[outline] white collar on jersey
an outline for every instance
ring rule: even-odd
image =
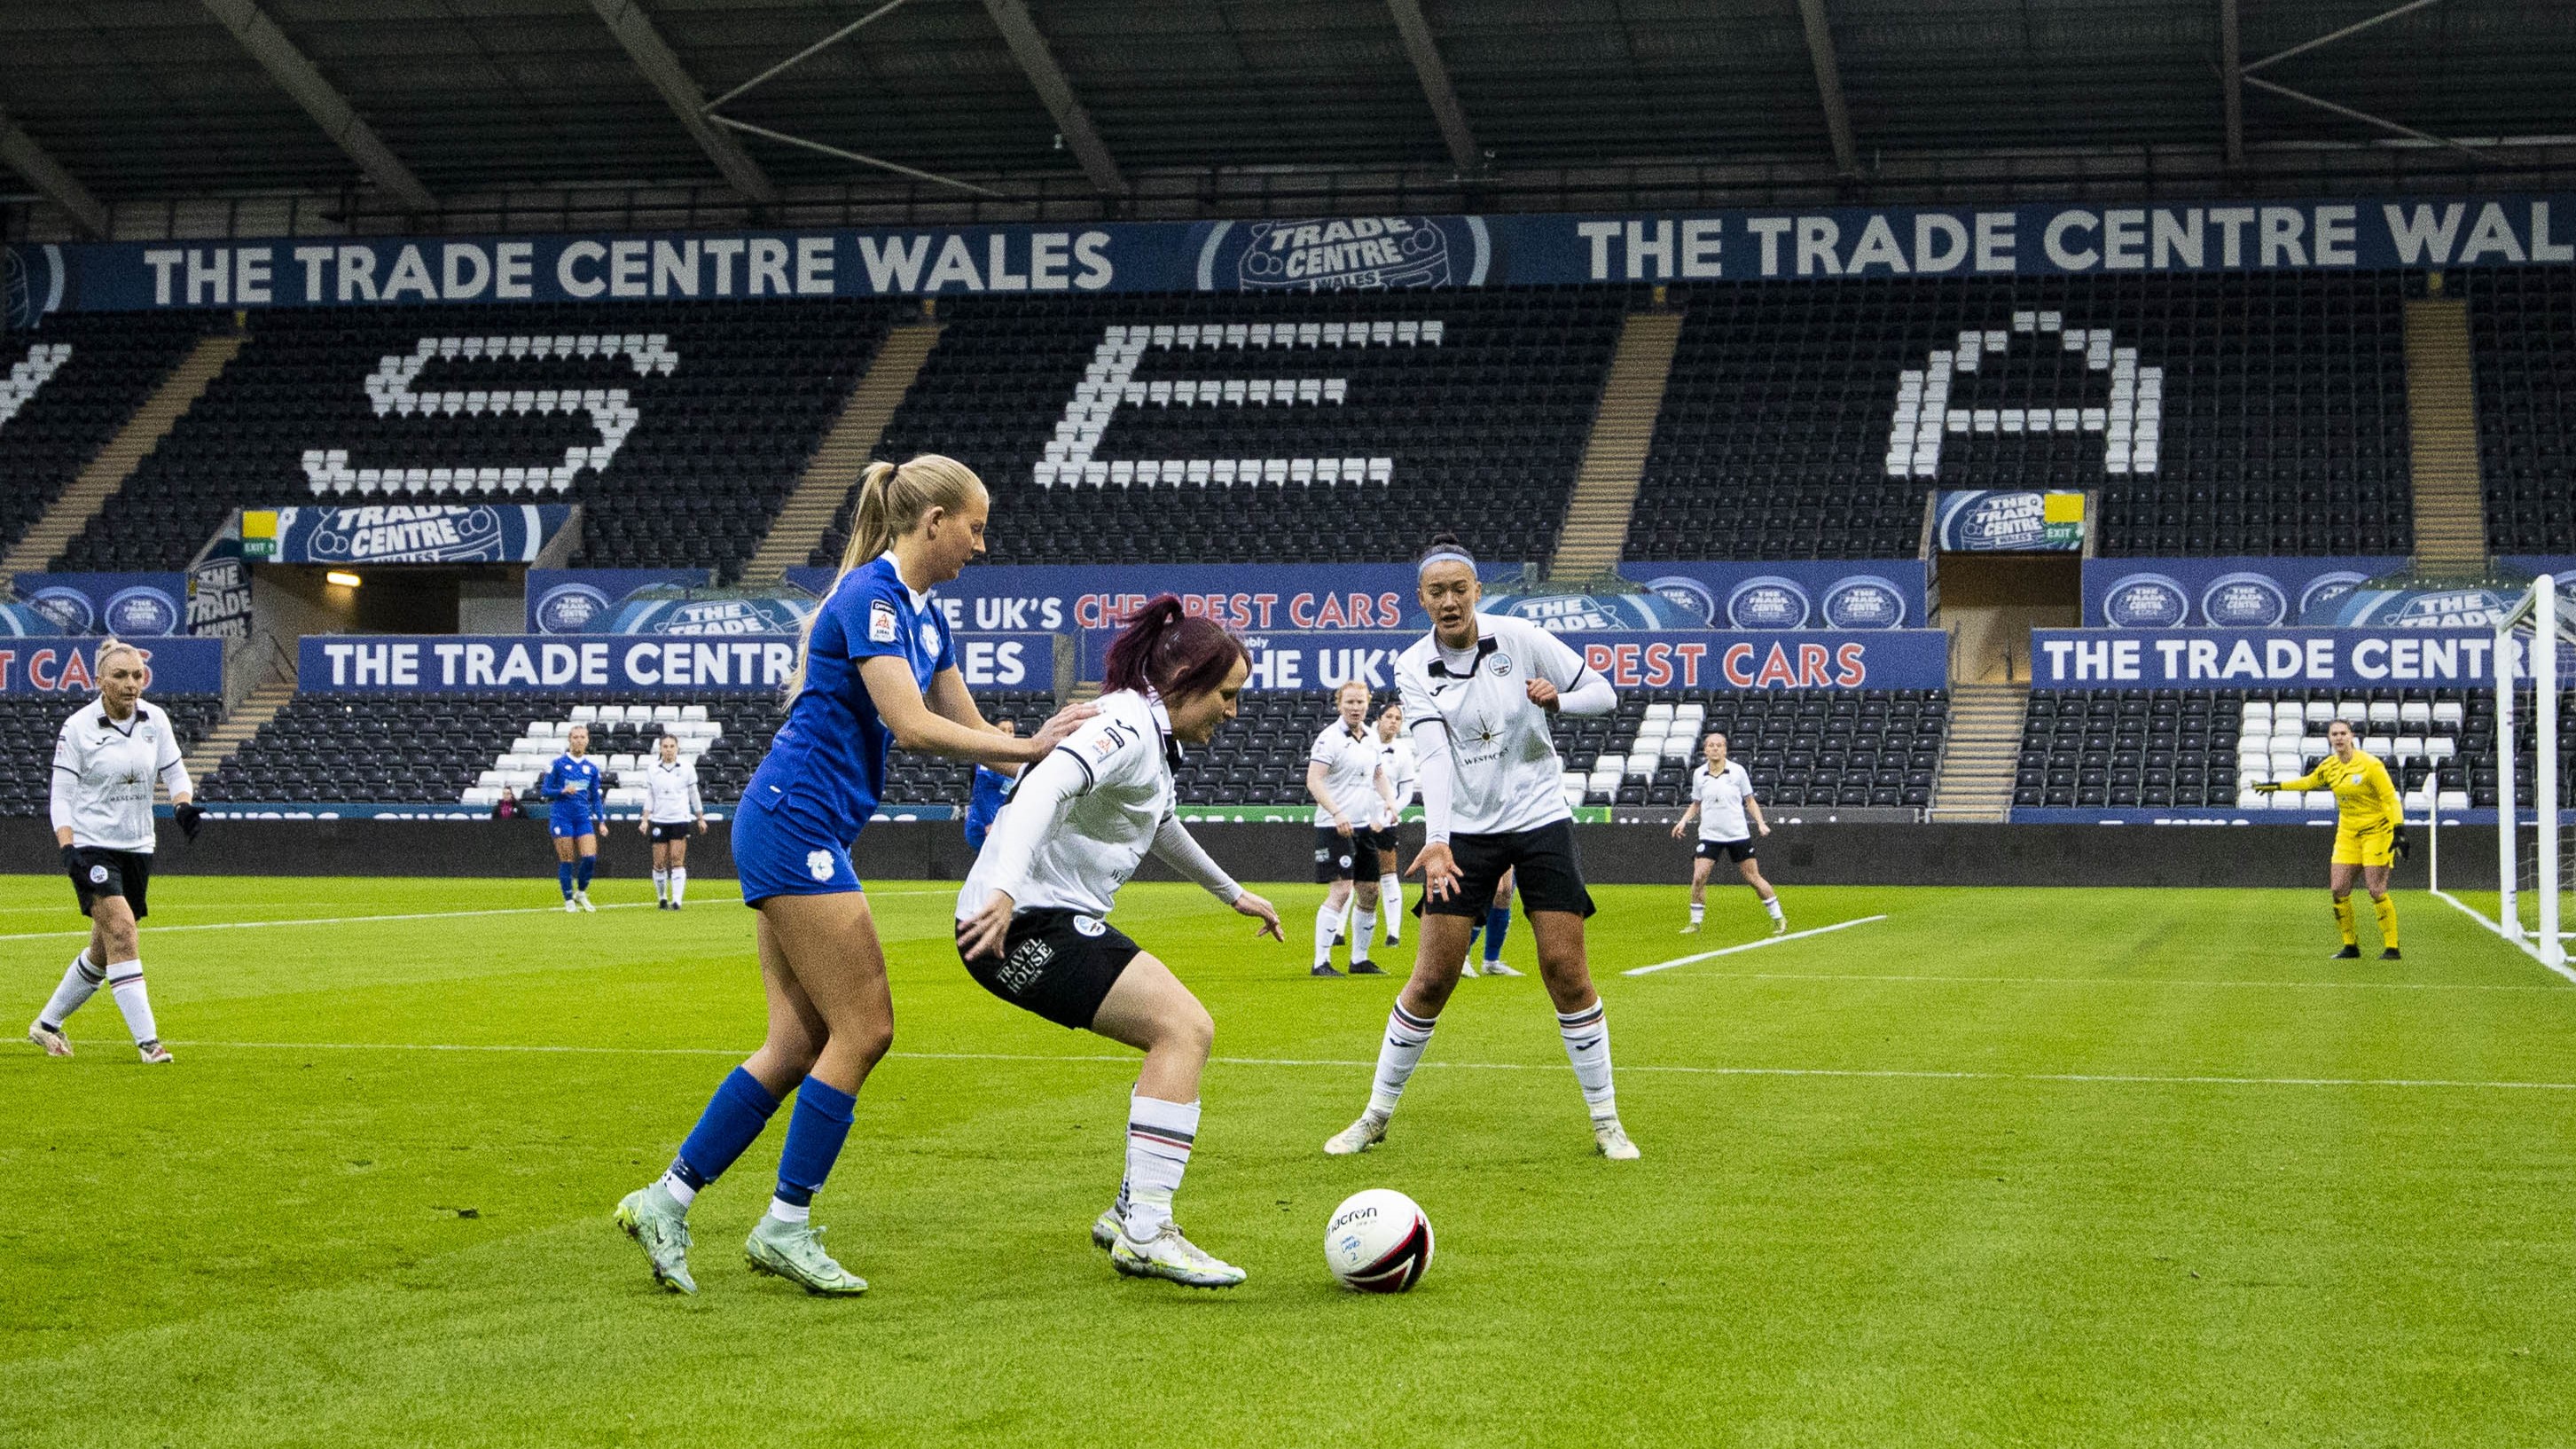
[[[906,590],[915,611],[922,611],[926,609],[931,597],[931,592],[927,590],[914,590],[902,577],[899,564],[890,550],[880,556],[880,561],[888,563],[889,571]]]

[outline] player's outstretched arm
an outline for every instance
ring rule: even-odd
[[[946,718],[929,707],[904,660],[894,655],[873,655],[860,661],[860,676],[879,715],[902,748],[968,761],[1027,763],[1043,757],[1074,726],[1068,725],[1050,739],[1049,734],[1065,716],[1062,712],[1038,736],[1023,740]]]

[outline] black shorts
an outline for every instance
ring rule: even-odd
[[[1506,871],[1514,872],[1523,912],[1554,911],[1589,917],[1596,909],[1582,878],[1576,853],[1572,821],[1560,821],[1531,830],[1511,833],[1454,835],[1449,843],[1460,884],[1445,900],[1431,900],[1426,892],[1416,912],[1467,917],[1481,921],[1492,906],[1496,886]]]
[[[75,850],[79,864],[72,875],[82,915],[90,915],[95,901],[105,897],[123,897],[137,921],[148,915],[148,887],[152,855],[148,852],[132,852],[83,847]]]
[[[1352,835],[1344,836],[1332,827],[1324,826],[1316,829],[1315,880],[1319,885],[1354,880],[1357,875],[1357,854],[1370,832],[1355,827]],[[1373,877],[1377,872],[1372,868],[1368,873]]]
[[[674,843],[685,842],[694,831],[693,822],[684,821],[675,823],[648,822],[650,840],[654,843]]]
[[[1696,844],[1695,859],[1714,860],[1722,855],[1737,863],[1755,859],[1758,853],[1751,837],[1742,839],[1729,841],[1702,839]]]
[[[1088,1029],[1125,967],[1142,949],[1120,931],[1099,918],[1064,910],[1040,909],[1018,912],[1012,919],[1001,956],[964,960],[973,979],[1000,998],[1068,1028]]]
[[[1355,838],[1368,850],[1382,853],[1397,850],[1398,844],[1396,828],[1392,826],[1355,830]]]

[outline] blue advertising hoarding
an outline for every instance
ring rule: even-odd
[[[112,635],[128,638],[156,637],[182,633],[188,622],[189,581],[184,573],[18,573],[12,581],[19,601],[52,622],[65,635]]]
[[[95,665],[99,637],[50,639],[32,638],[0,642],[0,695],[55,695],[85,697],[97,692]],[[147,663],[146,695],[222,694],[224,646],[221,640],[171,636],[138,641]]]
[[[792,672],[799,642],[795,635],[714,637],[651,636],[550,638],[531,636],[306,636],[300,641],[298,687],[301,692],[334,694],[626,692],[690,693],[783,691]],[[956,638],[959,666],[971,687],[1007,689],[1053,687],[1053,642],[1048,634],[960,633]],[[217,649],[215,641],[182,641]]]
[[[706,587],[713,576],[708,569],[530,569],[524,582],[528,632],[553,635],[627,632],[616,627],[629,605],[648,591],[681,591]]]
[[[1793,631],[1762,633],[1706,631],[1627,631],[1616,637],[1568,639],[1591,667],[1622,689],[1726,688],[1765,691],[1795,689],[1926,689],[1947,687],[1948,636],[1937,629],[1880,631]],[[1252,656],[1246,691],[1287,692],[1330,689],[1355,680],[1379,692],[1393,689],[1393,660],[1423,636],[1417,631],[1248,632],[1244,637]],[[1088,629],[1080,637],[1082,677],[1100,679],[1115,629]]]
[[[567,505],[302,507],[244,511],[241,517],[241,555],[255,562],[342,566],[444,563],[532,563],[570,515]]]
[[[2403,570],[2409,563],[2405,557],[2359,556],[2351,557],[2259,557],[2087,559],[2081,568],[2085,627],[2135,629],[2223,628],[2234,629],[2333,624],[2342,601],[2367,579]]]
[[[2032,630],[2031,659],[2033,688],[2212,689],[2337,686],[2470,686],[2493,681],[2496,637],[2489,629],[2422,629],[2285,628],[2265,630]]]
[[[1239,631],[1425,629],[1429,622],[1416,600],[1416,569],[1410,564],[975,565],[934,593],[955,629],[1070,631],[1110,626],[1162,592],[1179,594],[1190,614],[1212,617]],[[1924,616],[1924,569],[1919,559],[1848,561],[1630,563],[1621,567],[1634,592],[1585,591],[1527,582],[1519,564],[1485,565],[1483,611],[1526,618],[1558,633],[1643,629],[1879,629],[1918,626]],[[786,582],[819,596],[831,587],[834,569],[790,568]]]
[[[237,239],[200,243],[33,244],[8,249],[10,327],[34,326],[48,312],[716,298],[1307,291],[1915,276],[2018,276],[2566,264],[2576,260],[2576,195],[2504,197],[1967,206],[1778,208],[1614,215],[1387,216],[1236,221],[809,231]]]
[[[1935,548],[1947,552],[2066,552],[2082,550],[2086,526],[2084,493],[2005,490],[1942,490],[1935,503]]]

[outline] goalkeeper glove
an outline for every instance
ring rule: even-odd
[[[2405,860],[2411,855],[2411,840],[2406,829],[2402,825],[2393,832],[2392,845],[2393,853],[2398,860]]]
[[[193,841],[198,835],[204,813],[202,808],[192,801],[173,806],[174,819],[188,840]]]
[[[2277,793],[2282,787],[2278,783],[2264,782],[2252,786],[2256,793],[2261,794]]]
[[[68,875],[77,888],[86,889],[87,884],[84,865],[76,846],[66,844],[60,847],[61,859]]]

